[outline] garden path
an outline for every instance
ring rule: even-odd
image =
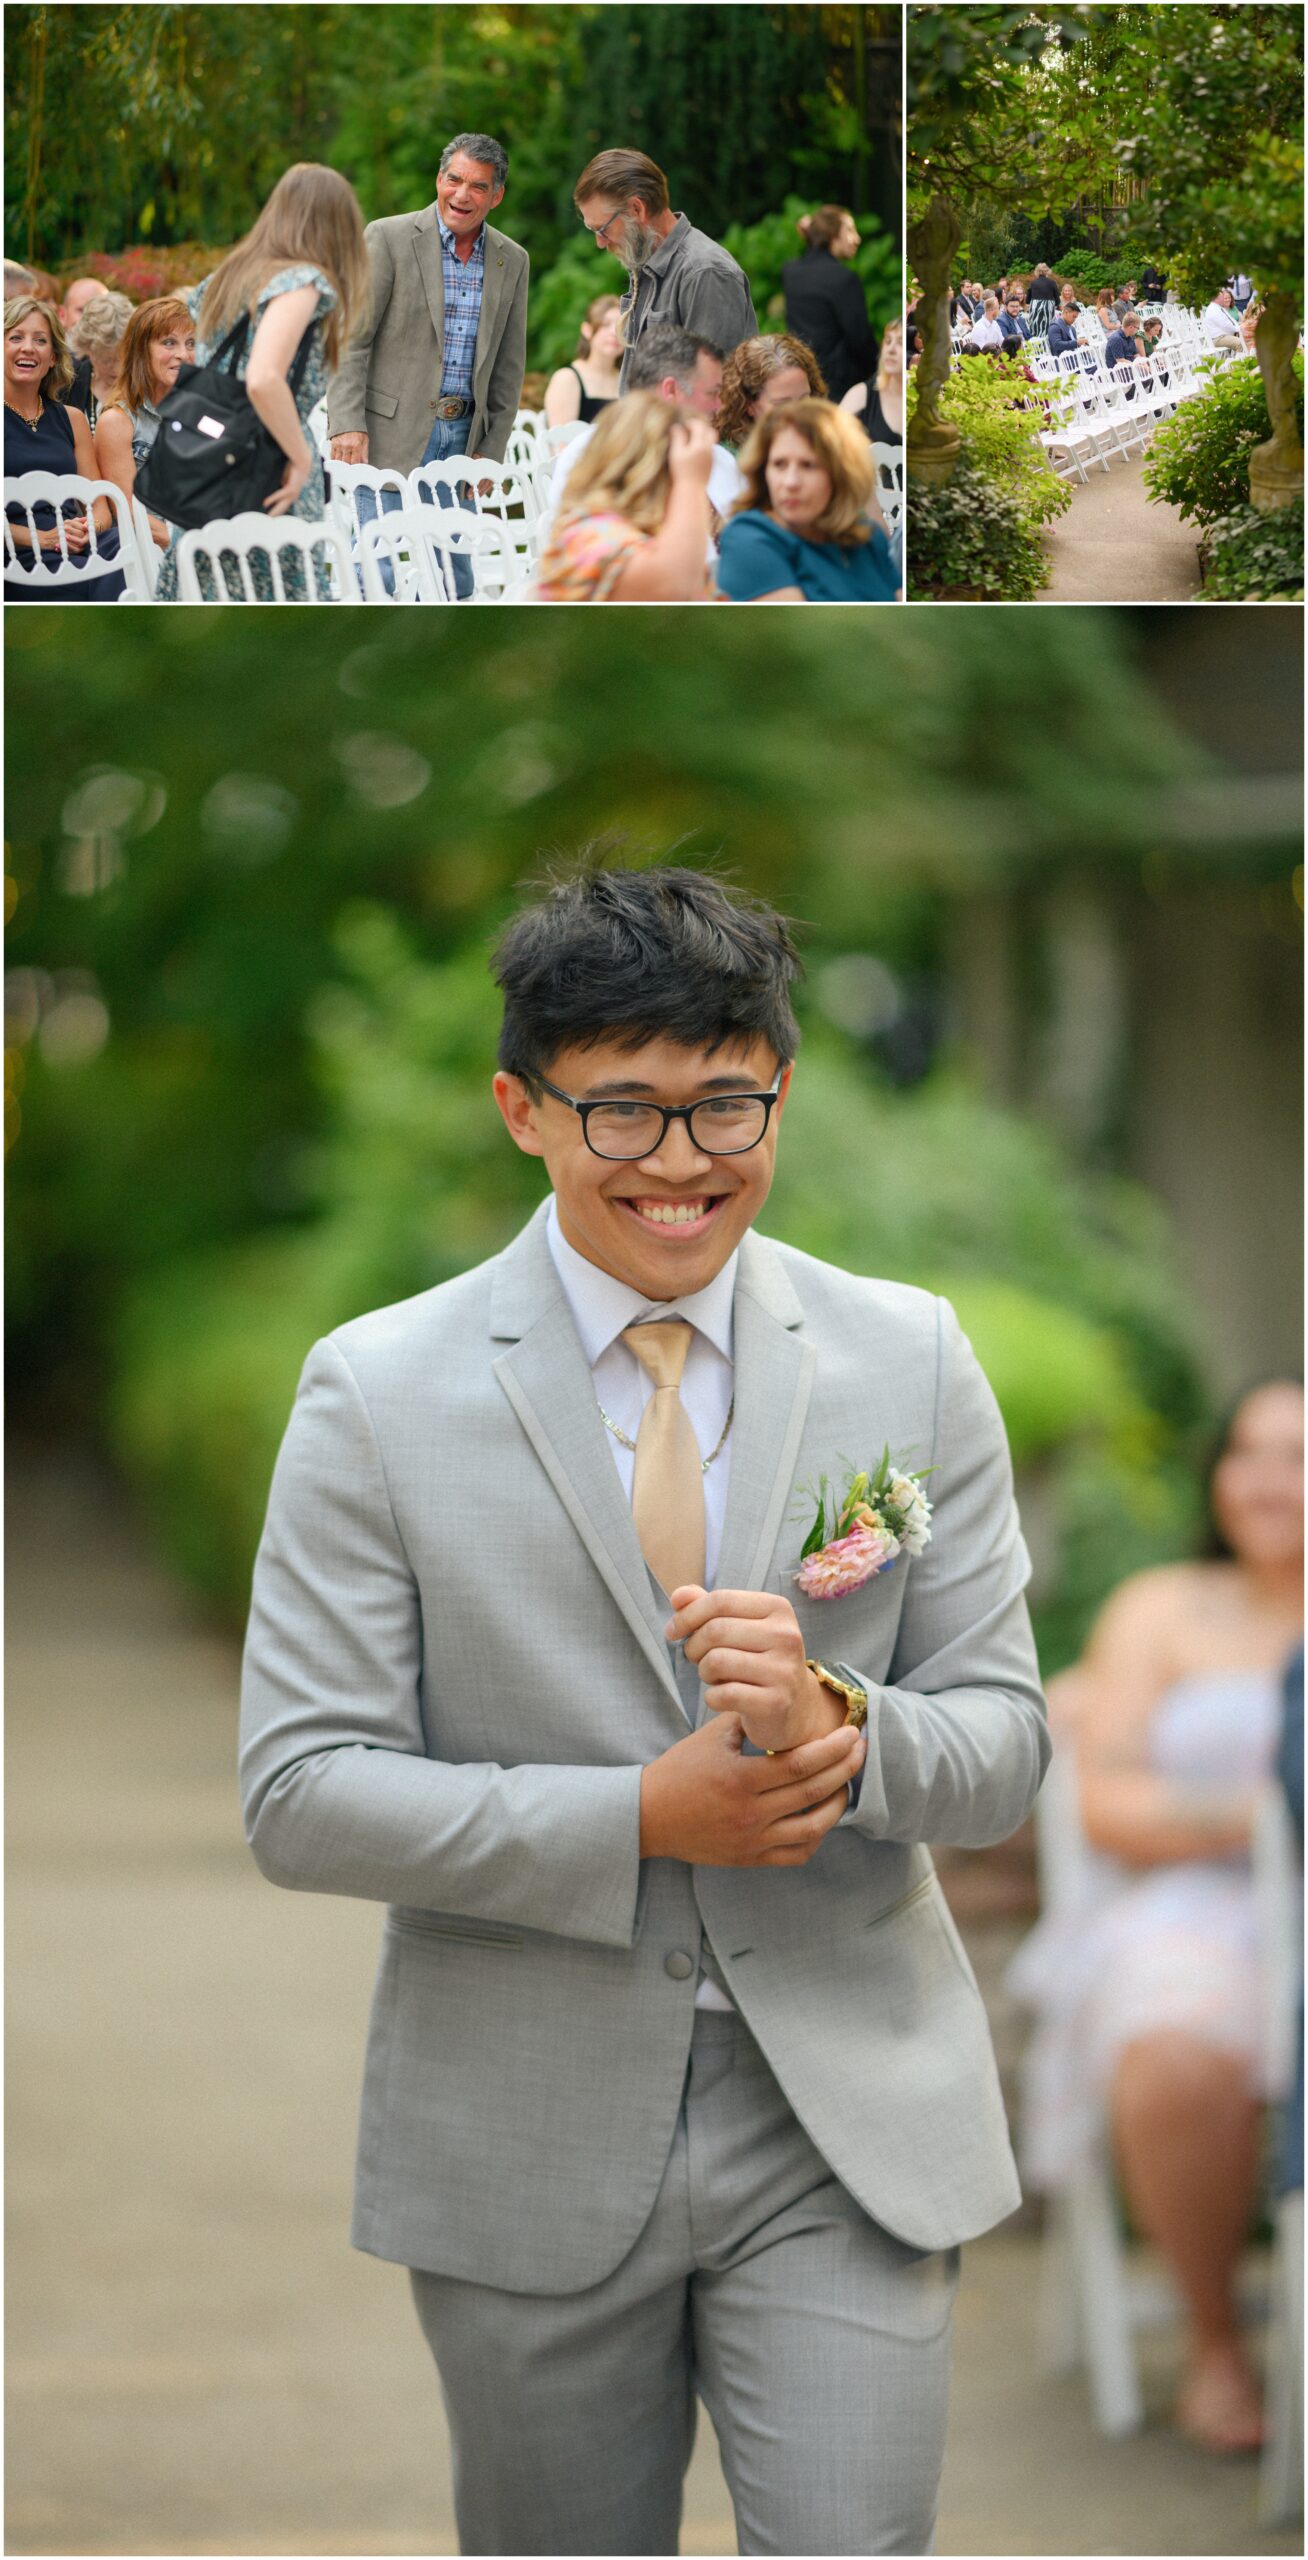
[[[275,1892],[257,1875],[241,1837],[235,1797],[237,1653],[158,1568],[115,1486],[85,1462],[15,1453],[8,1472],[10,2138],[8,2540],[10,2554],[442,2554],[456,2551],[446,2428],[402,2272],[349,2250],[346,2234],[357,2087],[380,1912],[344,1898]],[[1293,2553],[1300,2539],[1255,2527],[1253,2466],[1208,2462],[1158,2426],[1110,2449],[1093,2434],[1081,2385],[1036,2380],[1032,2333],[1037,2243],[1019,2222],[967,2251],[958,2305],[956,2372],[939,2553]],[[702,2426],[687,2484],[684,2552],[732,2552],[731,2511],[710,2429]],[[1168,2386],[1165,2343],[1149,2348],[1150,2403]]]
[[[1197,536],[1170,504],[1149,501],[1143,482],[1144,457],[1138,453],[1113,460],[1106,475],[1096,464],[1085,484],[1074,482],[1071,508],[1045,530],[1044,539],[1051,566],[1051,583],[1041,591],[1041,602],[1173,602],[1193,600],[1200,588]]]

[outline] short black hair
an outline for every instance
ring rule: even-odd
[[[765,902],[712,874],[665,864],[622,870],[595,860],[593,850],[550,877],[544,897],[515,917],[499,939],[491,966],[506,1003],[497,1054],[500,1067],[534,1086],[562,1049],[613,1040],[630,1050],[661,1036],[702,1052],[762,1035],[783,1067],[794,1058],[800,1037],[788,990],[804,972],[786,920]]]

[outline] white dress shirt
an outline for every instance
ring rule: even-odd
[[[645,1405],[655,1391],[654,1381],[621,1337],[630,1323],[680,1317],[694,1327],[679,1390],[703,1459],[718,1447],[729,1414],[734,1387],[733,1308],[738,1253],[734,1252],[708,1287],[670,1302],[651,1301],[577,1252],[562,1234],[555,1198],[550,1199],[547,1228],[549,1247],[593,1377],[598,1406],[632,1441],[636,1439]],[[730,1434],[704,1475],[706,1549],[705,1586],[712,1589],[724,1525],[732,1439]],[[631,1503],[635,1456],[606,1425],[605,1432],[627,1503]],[[696,1991],[696,2007],[729,2011],[734,2005],[711,1979],[703,1976]]]

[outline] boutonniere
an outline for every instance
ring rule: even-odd
[[[801,1552],[801,1564],[794,1578],[806,1596],[816,1599],[835,1598],[860,1587],[874,1575],[892,1565],[901,1552],[919,1556],[930,1541],[932,1507],[921,1487],[930,1469],[913,1473],[891,1464],[888,1443],[875,1474],[853,1471],[843,1496],[833,1492],[825,1475],[819,1479],[816,1514]]]

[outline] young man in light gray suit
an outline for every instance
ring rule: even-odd
[[[528,253],[486,221],[503,197],[509,163],[501,145],[488,135],[462,134],[448,144],[441,156],[434,203],[415,214],[384,217],[366,226],[373,297],[367,323],[353,338],[328,392],[331,459],[407,471],[452,453],[502,460],[520,397],[525,360]]]
[[[799,966],[782,919],[702,874],[582,870],[511,924],[496,959],[506,1006],[494,1095],[514,1143],[544,1161],[552,1196],[504,1253],[447,1285],[346,1325],[311,1352],[274,1478],[246,1649],[242,1775],[249,1840],[272,1881],[388,1903],[363,2097],[354,2241],[407,2267],[450,2414],[461,2549],[480,2554],[673,2554],[698,2392],[714,2420],[744,2553],[924,2552],[938,2496],[957,2244],[1009,2213],[1019,2197],[983,2007],[935,1878],[928,1844],[1000,1841],[1032,1808],[1047,1750],[1007,1448],[993,1398],[947,1304],[920,1291],[851,1275],[757,1235],[798,1041],[788,987]],[[930,1479],[931,1542],[835,1599],[798,1588],[805,1485],[877,1462],[883,1448]]]

